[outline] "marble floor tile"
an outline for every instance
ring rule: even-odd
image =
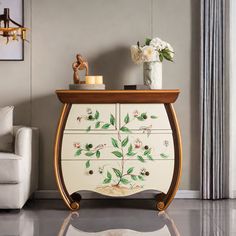
[[[150,200],[104,200],[83,200],[81,203],[81,209],[77,212],[70,212],[61,200],[33,200],[28,202],[22,210],[0,210],[0,236],[16,235],[25,236],[107,236],[131,236],[135,235],[150,236],[168,236],[221,236],[225,235],[230,236],[236,235],[236,200],[210,201],[175,199],[166,212],[158,212],[154,210],[155,202]]]

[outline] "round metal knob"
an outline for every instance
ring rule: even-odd
[[[91,116],[90,114],[88,117],[89,120],[92,120],[93,118],[92,114]]]
[[[89,174],[92,175],[93,174],[93,170],[89,170]]]
[[[147,170],[145,173],[146,176],[149,176],[150,174]]]
[[[149,149],[148,145],[145,145],[144,148],[145,150]]]

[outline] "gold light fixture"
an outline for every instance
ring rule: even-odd
[[[10,17],[10,9],[8,8],[4,8],[4,12],[1,16],[0,14],[0,37],[6,38],[6,43],[7,43],[11,40],[19,40],[19,38],[23,40],[26,40],[26,32],[27,28],[26,28],[13,20]],[[10,26],[10,24],[11,23],[15,26]],[[2,26],[3,24],[3,28]]]

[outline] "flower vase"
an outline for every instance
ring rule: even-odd
[[[143,65],[143,73],[144,85],[146,85],[150,87],[150,89],[162,89],[162,63],[157,61],[152,61],[154,62],[144,62]]]

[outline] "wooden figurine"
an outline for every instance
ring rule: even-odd
[[[77,54],[76,57],[76,61],[72,64],[73,72],[74,70],[73,78],[74,84],[80,84],[79,70],[84,70],[85,68],[86,72],[86,76],[88,76],[89,72],[89,68],[87,60],[86,60],[81,56],[83,55]]]

